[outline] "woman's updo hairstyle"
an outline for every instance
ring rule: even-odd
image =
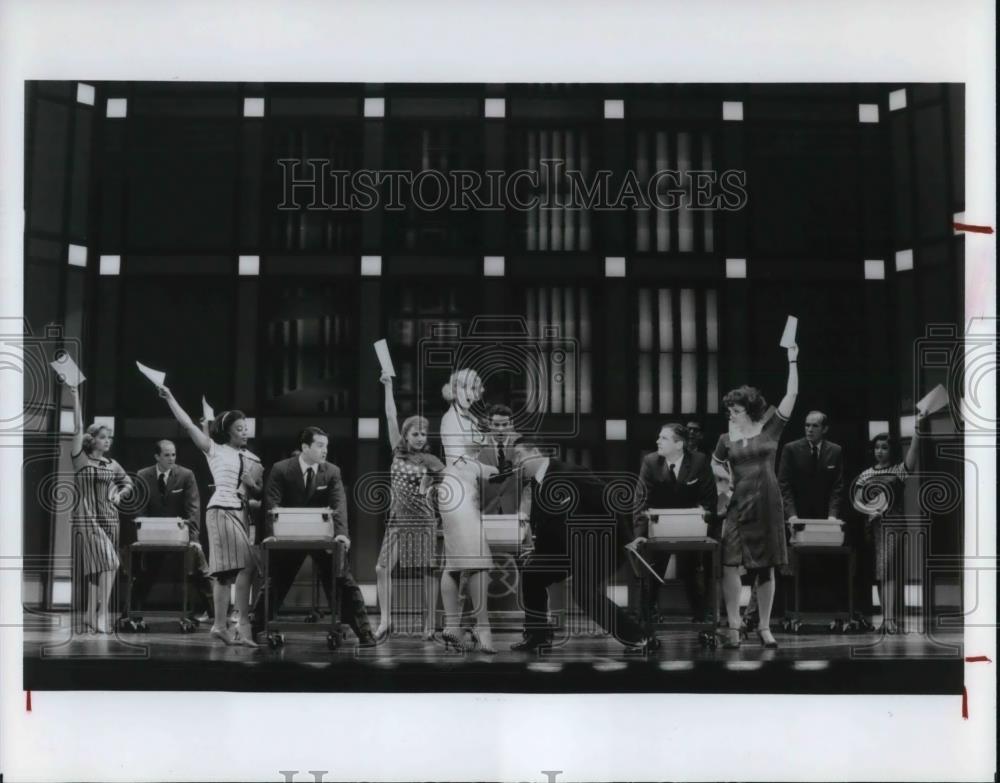
[[[726,409],[737,405],[743,407],[753,423],[761,420],[767,408],[767,401],[757,388],[748,385],[744,385],[727,393],[723,399],[723,405]]]
[[[229,443],[230,437],[230,431],[233,425],[238,421],[246,418],[244,412],[237,410],[230,410],[219,414],[213,421],[210,431],[210,436],[214,442],[221,445],[225,445]]]
[[[110,430],[106,425],[95,423],[87,427],[82,438],[82,451],[89,455],[92,453],[96,442],[102,430],[108,431],[110,434]]]

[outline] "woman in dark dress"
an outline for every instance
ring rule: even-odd
[[[892,577],[897,571],[902,557],[900,536],[886,536],[882,523],[904,519],[903,502],[906,480],[916,468],[919,426],[924,414],[918,414],[914,434],[904,460],[894,464],[891,459],[895,445],[888,433],[881,433],[872,438],[871,445],[875,464],[861,473],[854,482],[852,488],[852,504],[866,519],[865,540],[870,543],[874,551],[875,576],[883,618],[882,632],[893,634],[897,632],[896,607],[902,596],[897,594],[896,583]]]
[[[71,454],[75,477],[75,488],[71,527],[72,535],[71,546],[74,575],[74,604],[85,612],[84,626],[91,633],[113,633],[109,622],[109,603],[120,561],[118,553],[119,527],[119,505],[133,490],[133,484],[121,466],[106,455],[112,444],[112,434],[106,426],[94,424],[84,430],[82,407],[77,387],[69,386],[74,404],[74,431]],[[87,589],[85,598],[82,589],[85,583]]]
[[[789,370],[786,393],[777,409],[769,406],[760,391],[752,387],[743,386],[728,393],[722,401],[729,413],[730,431],[720,437],[713,456],[713,465],[716,472],[731,478],[732,495],[722,533],[723,592],[728,620],[724,646],[731,649],[739,646],[739,599],[741,591],[739,569],[742,565],[754,578],[757,588],[760,621],[758,631],[761,642],[767,648],[778,647],[769,627],[775,591],[774,567],[787,564],[783,503],[775,471],[775,456],[782,431],[792,412],[798,391],[797,345],[787,349]]]
[[[420,416],[410,416],[399,427],[391,377],[383,374],[381,379],[386,391],[385,406],[389,441],[393,455],[391,470],[391,507],[381,550],[376,565],[377,593],[382,617],[374,636],[380,640],[391,632],[390,609],[391,592],[390,575],[397,562],[401,567],[421,569],[423,576],[423,640],[433,640],[437,587],[432,571],[436,546],[436,514],[428,493],[434,474],[439,474],[445,465],[428,450],[428,420]]]

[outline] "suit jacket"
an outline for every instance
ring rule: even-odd
[[[520,500],[517,478],[512,474],[501,483],[491,483],[487,480],[483,482],[481,491],[482,513],[487,514],[513,514],[518,513]],[[496,443],[490,439],[480,452],[478,459],[482,464],[500,468],[498,449]],[[505,446],[505,459],[509,466],[513,461],[513,444]]]
[[[783,500],[785,518],[795,516],[805,519],[824,519],[829,516],[839,517],[841,507],[843,487],[843,465],[842,450],[839,445],[824,440],[820,451],[818,472],[813,473],[811,451],[807,440],[803,438],[786,444],[781,454],[778,478]]]
[[[604,496],[605,484],[586,468],[550,458],[548,467],[540,487],[531,491],[531,507],[529,520],[535,537],[535,555],[566,556],[570,553],[567,546],[569,536],[575,525],[590,526],[597,524],[614,531],[617,539],[614,543],[616,558],[623,555],[624,531],[617,514],[606,504]]]
[[[699,505],[708,512],[710,525],[717,523],[718,513],[718,500],[716,482],[707,457],[701,453],[685,452],[675,480],[671,478],[669,468],[665,458],[654,452],[643,457],[640,472],[640,483],[645,495],[645,501],[640,511],[650,508],[693,508]],[[648,518],[636,512],[633,519],[633,531],[635,536],[647,537],[648,532]]]
[[[199,490],[194,474],[190,469],[174,464],[166,484],[166,495],[161,497],[157,479],[157,469],[155,465],[143,468],[138,471],[137,478],[144,483],[146,491],[146,503],[136,516],[167,517],[179,517],[187,520],[192,539],[197,541],[199,533],[201,509]]]
[[[335,535],[349,536],[348,519],[346,496],[339,467],[327,462],[316,465],[315,489],[310,498],[306,496],[304,476],[297,456],[277,462],[272,467],[265,486],[265,510],[269,511],[276,507],[314,507],[318,508],[329,507],[333,512]],[[265,537],[273,534],[270,514],[265,514]]]

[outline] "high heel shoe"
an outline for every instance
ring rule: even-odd
[[[239,626],[234,635],[234,644],[252,648],[257,648],[260,646],[254,641],[252,629],[248,626]]]
[[[210,632],[210,636],[220,640],[229,647],[236,643],[234,638],[228,628],[223,628],[213,627]]]
[[[435,630],[431,627],[425,627],[422,634],[422,639],[425,641],[433,641],[435,637]]]
[[[374,633],[374,637],[376,641],[381,641],[389,636],[392,632],[393,628],[391,623],[381,624],[381,622]]]
[[[885,634],[894,635],[898,633],[899,631],[898,625],[894,619],[884,619],[881,629]]]
[[[490,630],[483,631],[484,635],[489,639],[489,645],[483,642],[479,631],[470,628],[470,632],[472,639],[472,649],[490,655],[496,654],[497,650],[492,645],[492,635]]]
[[[446,651],[453,647],[459,652],[464,652],[467,648],[455,630],[451,628],[447,628],[441,631],[441,637],[444,642]]]
[[[778,645],[771,632],[769,629],[763,629],[757,628],[757,634],[762,646],[768,649],[777,649]],[[770,637],[769,640],[764,636]]]
[[[722,640],[722,649],[740,649],[741,640],[740,630],[737,628],[733,629],[727,628],[725,629],[718,629],[717,633]]]

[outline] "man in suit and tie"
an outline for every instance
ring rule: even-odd
[[[707,457],[702,453],[689,450],[689,431],[685,426],[678,424],[666,424],[661,427],[657,442],[657,450],[642,459],[637,497],[644,500],[634,515],[633,530],[635,537],[628,547],[638,550],[647,540],[649,521],[647,509],[677,509],[701,507],[705,512],[709,537],[719,540],[721,532],[716,481]],[[707,591],[706,580],[708,553],[694,552],[679,552],[674,555],[677,563],[677,575],[684,585],[694,622],[703,622],[709,613],[705,602]],[[656,585],[643,578],[643,614],[651,619]],[[651,560],[651,564],[661,575],[665,570],[670,556],[665,553],[658,553]]]
[[[212,586],[207,560],[200,543],[199,534],[201,511],[199,492],[193,471],[176,464],[176,445],[168,440],[159,440],[154,455],[155,464],[141,469],[136,476],[144,484],[146,503],[136,516],[153,517],[177,517],[185,520],[189,530],[189,547],[193,556],[193,570],[188,576],[189,587],[200,597],[203,605],[200,616],[193,618],[202,623],[209,620],[213,612]],[[132,600],[136,607],[143,608],[152,586],[161,574],[165,558],[165,554],[146,552],[140,560],[140,572],[133,587]]]
[[[615,513],[606,507],[604,495],[605,485],[587,469],[543,454],[535,438],[521,437],[514,445],[514,465],[521,481],[529,486],[531,495],[530,524],[535,536],[534,551],[520,563],[520,577],[525,618],[524,639],[512,645],[511,650],[529,652],[552,644],[553,634],[548,617],[548,587],[572,577],[572,597],[580,608],[634,651],[644,652],[650,644],[640,625],[606,596],[607,577],[612,574],[624,555],[621,534]]]
[[[507,405],[496,404],[491,406],[488,413],[489,433],[487,440],[479,455],[479,460],[482,464],[497,467],[499,471],[494,481],[485,482],[481,490],[483,514],[511,514],[518,513],[520,497],[518,483],[512,471],[513,459],[513,445],[517,436],[513,428],[513,413]]]
[[[300,508],[304,507],[329,508],[333,513],[335,540],[349,550],[350,544],[346,496],[339,468],[326,460],[329,438],[321,428],[312,426],[304,428],[300,436],[300,454],[273,464],[267,479],[264,492],[266,512],[279,507]],[[341,601],[341,619],[349,624],[362,646],[375,646],[375,640],[371,631],[363,597],[349,569],[346,565],[339,581]],[[272,613],[283,603],[305,559],[306,552],[274,550],[270,555],[270,597],[270,605]],[[331,586],[332,564],[330,557],[314,556],[313,560],[328,603],[332,606]],[[254,613],[255,633],[263,629],[263,602],[261,597]],[[265,513],[264,537],[273,535],[270,513]]]
[[[805,419],[805,437],[787,444],[781,452],[778,479],[783,499],[785,517],[792,526],[801,519],[840,519],[843,487],[843,467],[842,448],[837,444],[826,440],[828,425],[827,415],[819,411],[811,411]]]
[[[828,418],[824,412],[814,410],[808,413],[805,420],[805,437],[786,444],[782,450],[779,463],[778,480],[790,534],[794,531],[800,519],[823,519],[836,520],[840,518],[843,490],[843,460],[841,446],[826,439],[828,428]],[[810,596],[832,606],[837,601],[835,585],[840,584],[830,563],[814,559],[809,561]]]

